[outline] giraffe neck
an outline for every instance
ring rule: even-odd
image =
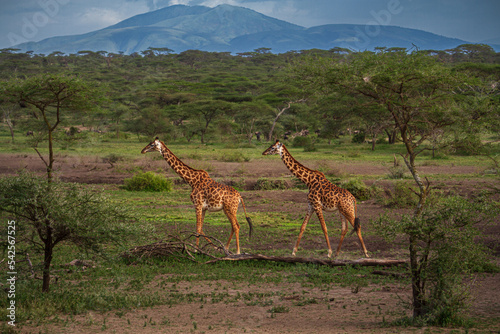
[[[174,155],[172,151],[171,151],[162,143],[161,151],[160,152],[164,158],[173,170],[185,181],[192,187],[197,183],[201,182],[201,179],[209,175],[205,171],[201,170],[197,170],[192,168],[187,165]]]
[[[293,174],[298,178],[305,184],[309,184],[312,174],[315,174],[316,171],[314,171],[304,166],[297,161],[293,157],[284,145],[283,145],[281,149],[280,154],[282,160],[286,166],[290,171]]]

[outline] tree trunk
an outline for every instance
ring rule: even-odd
[[[53,135],[52,131],[49,131],[48,134],[49,154],[49,161],[47,167],[47,171],[48,181],[49,183],[52,182],[52,174],[54,158],[53,145]]]
[[[252,119],[249,133],[247,139],[248,137],[248,143],[250,146],[253,136],[253,129],[255,121],[255,119]]]
[[[385,131],[388,137],[388,143],[391,144],[395,144],[396,138],[396,129],[394,129],[393,128],[392,133],[386,129]]]
[[[47,235],[44,241],[45,245],[44,254],[44,260],[43,279],[42,292],[49,292],[50,288],[50,267],[52,259],[53,250],[52,233],[52,228],[49,226],[46,227]]]
[[[412,299],[413,317],[416,318],[424,315],[424,307],[425,293],[422,288],[421,284],[421,280],[419,266],[419,262],[417,248],[417,241],[414,236],[410,235],[409,246],[410,264],[412,284]]]
[[[414,318],[423,316],[426,312],[425,307],[425,303],[426,299],[424,286],[425,282],[421,276],[421,268],[423,259],[419,258],[417,240],[410,230],[409,232],[409,248],[410,264],[412,283],[412,298],[413,316]],[[415,167],[415,155],[412,149],[407,146],[407,149],[410,153],[409,158],[402,156],[420,191],[414,193],[420,198],[414,212],[414,216],[417,217],[421,215],[424,208],[429,189],[429,183],[426,187],[423,183]]]
[[[282,108],[281,110],[279,109],[278,108],[279,112],[274,120],[270,131],[268,137],[268,141],[272,141],[272,138],[275,126],[278,120],[285,111],[291,108],[291,104],[294,103],[304,102],[306,100],[302,99],[299,99],[301,100],[294,101],[290,101],[288,102],[286,107]]]

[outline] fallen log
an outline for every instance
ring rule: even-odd
[[[204,263],[210,264],[222,261],[243,261],[254,260],[269,261],[291,263],[302,263],[324,265],[332,267],[346,266],[350,265],[367,266],[380,266],[389,267],[393,266],[404,265],[409,262],[405,260],[381,259],[364,258],[356,260],[324,260],[312,258],[294,257],[284,257],[270,256],[258,254],[242,254],[238,255],[232,255],[213,259]]]

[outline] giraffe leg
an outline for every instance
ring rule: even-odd
[[[292,253],[292,256],[295,256],[298,249],[299,244],[302,236],[304,232],[312,214],[313,210],[312,206],[310,205],[309,204],[308,210],[301,227],[297,241]]]
[[[358,219],[358,222],[354,221],[354,223],[351,223],[354,227],[362,246],[365,257],[370,257],[368,254],[367,250],[364,243],[361,233],[361,228],[359,224],[359,219],[357,218],[354,219]]]
[[[353,227],[359,239],[364,253],[366,258],[370,257],[368,253],[361,234],[361,228],[359,224],[359,220],[357,223],[355,220],[359,218],[354,218],[354,216],[352,215],[344,215],[344,217],[343,218],[341,214],[342,227],[342,231],[341,238],[339,242],[339,244],[336,255],[338,255],[343,240],[348,230],[348,226],[346,221],[349,221]]]
[[[332,251],[328,236],[326,223],[325,222],[322,210],[321,208],[315,208],[316,213],[320,222],[326,241],[328,249],[328,258],[330,258],[332,253]]]
[[[239,231],[240,227],[238,221],[237,222],[236,212],[233,212],[233,210],[230,210],[224,209],[225,213],[229,220],[231,224],[232,228],[226,247],[227,250],[229,250],[230,243],[234,233],[236,241],[236,248],[237,250],[236,254],[240,254],[239,235]]]
[[[335,257],[337,257],[340,251],[343,240],[348,231],[348,227],[346,219],[342,214],[340,214],[340,218],[342,226],[341,234],[338,246],[336,252]]]
[[[197,205],[199,206],[196,206],[196,232],[198,235],[196,238],[196,247],[199,248],[199,235],[203,235],[202,227],[205,214],[205,209],[204,211],[201,205]]]
[[[203,224],[206,212],[207,211],[200,207],[200,209],[196,208],[197,223],[196,226],[196,233],[203,236],[207,242],[211,244],[215,247],[210,239],[206,237],[202,229]],[[197,236],[196,241],[196,246],[198,249],[199,245],[199,236]]]

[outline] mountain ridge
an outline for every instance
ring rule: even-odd
[[[442,50],[469,43],[459,39],[449,38],[420,30],[391,26],[372,26],[349,24],[329,24],[307,28],[261,14],[250,9],[225,4],[215,7],[176,5],[133,16],[108,27],[84,34],[76,35],[51,37],[38,42],[28,42],[14,46],[24,52],[31,51],[35,53],[50,53],[58,51],[68,54],[86,50],[129,54],[146,50],[151,47],[160,48],[167,48],[177,53],[192,49],[204,51],[237,53],[253,51],[258,48],[268,48],[275,53],[311,49],[330,49],[336,47],[348,48],[357,51],[371,50],[377,47],[397,47]]]

